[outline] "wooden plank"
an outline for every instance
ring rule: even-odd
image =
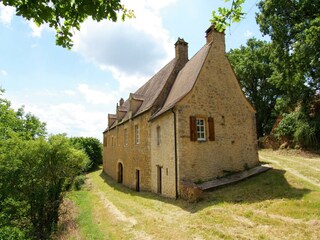
[[[237,182],[245,179],[252,176],[265,172],[271,169],[272,169],[272,167],[265,165],[263,166],[258,166],[251,169],[240,172],[224,178],[216,179],[200,184],[197,184],[197,188],[198,187],[203,190],[213,189],[221,186]]]

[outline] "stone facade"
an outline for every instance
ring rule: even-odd
[[[187,44],[183,39],[179,39],[176,44],[176,57],[135,93],[130,94],[128,101],[120,100],[117,110],[117,114],[108,116],[108,127],[104,133],[104,171],[113,178],[131,188],[138,190],[151,191],[169,197],[179,197],[184,191],[181,182],[203,182],[232,173],[251,168],[259,164],[258,160],[255,118],[255,111],[245,97],[241,89],[225,53],[224,34],[216,32],[212,26],[207,31],[207,43],[195,56],[188,60],[187,49]]]

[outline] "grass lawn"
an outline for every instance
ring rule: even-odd
[[[270,151],[264,150],[259,152],[261,161],[272,165],[273,169],[238,183],[205,193],[203,200],[197,203],[189,203],[183,200],[176,200],[163,198],[151,193],[142,192],[137,193],[122,186],[107,176],[99,169],[87,175],[86,185],[82,190],[70,192],[67,198],[73,202],[72,210],[74,217],[75,227],[61,235],[60,239],[199,239],[320,239],[320,156],[302,154],[298,152]]]

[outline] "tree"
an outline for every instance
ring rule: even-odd
[[[271,37],[275,54],[277,57],[274,62],[276,65],[281,76],[276,83],[278,87],[290,93],[283,99],[284,105],[288,109],[297,105],[297,101],[303,100],[303,107],[307,107],[314,98],[315,94],[320,91],[320,66],[319,62],[320,56],[320,0],[261,0],[258,4],[260,11],[257,15],[256,19],[263,34],[267,34]],[[239,21],[244,14],[241,7],[245,0],[233,0],[230,9],[226,8],[219,8],[219,16],[213,11],[211,22],[222,32],[230,23]]]
[[[0,136],[0,140],[5,140],[11,137],[15,136],[19,136],[26,140],[33,139],[47,135],[46,134],[46,124],[42,122],[35,116],[30,113],[25,113],[23,106],[16,111],[11,108],[11,104],[8,100],[1,98],[4,92],[4,90],[0,88]]]
[[[320,90],[320,66],[319,62],[320,56],[320,0],[302,0],[298,1],[278,0],[263,0],[258,3],[260,11],[257,15],[257,21],[260,26],[262,33],[270,35],[274,46],[274,50],[278,57],[277,62],[278,71],[283,75],[277,85],[289,92],[288,96],[290,105],[296,106],[297,101],[302,100],[302,106],[307,107],[314,98],[316,92]]]
[[[242,88],[246,96],[256,110],[256,114],[257,134],[259,138],[269,133],[276,118],[277,118],[277,114],[274,108],[278,99],[282,93],[273,83],[273,80],[278,78],[278,73],[274,70],[273,61],[272,46],[270,43],[252,38],[247,41],[247,46],[242,46],[238,49],[233,49],[229,51],[228,56]]]
[[[102,147],[101,143],[98,139],[91,137],[75,137],[71,138],[72,143],[78,148],[81,149],[85,150],[84,151],[88,156],[90,160],[91,161],[90,166],[97,166],[101,164],[102,164]]]
[[[72,42],[71,38],[73,29],[80,30],[80,24],[89,17],[96,21],[100,21],[104,19],[110,20],[116,22],[120,13],[123,21],[127,17],[133,17],[133,11],[127,9],[121,4],[121,0],[84,0],[86,1],[78,0],[72,1],[50,0],[40,0],[36,1],[32,0],[27,0],[23,1],[17,0],[2,0],[1,2],[6,6],[11,6],[16,8],[16,14],[23,17],[28,20],[32,20],[39,26],[45,23],[56,30],[56,44],[70,49],[72,46]]]
[[[25,114],[23,107],[16,111],[12,109],[8,100],[4,99],[0,96],[0,210],[0,239],[48,239],[55,228],[58,220],[58,212],[64,192],[70,187],[74,179],[88,167],[89,161],[88,157],[83,150],[76,149],[70,139],[63,135],[58,135],[47,137],[45,129],[45,124],[41,122],[34,116],[30,114]],[[5,92],[1,88],[0,93]]]
[[[227,26],[230,26],[231,22],[240,22],[244,15],[244,13],[242,10],[242,4],[246,1],[244,0],[232,0],[231,7],[229,8],[223,8],[219,7],[218,10],[219,14],[216,13],[216,11],[212,11],[212,19],[210,20],[217,30],[221,32],[225,30]],[[229,2],[231,0],[224,0],[225,2]]]
[[[0,162],[0,229],[7,227],[15,228],[23,232],[29,237],[36,239],[48,239],[55,228],[58,220],[58,211],[62,200],[63,194],[71,185],[74,178],[84,170],[88,163],[88,158],[83,151],[75,149],[69,139],[63,135],[55,135],[48,138],[48,140],[41,138],[34,140],[26,140],[16,137],[11,138],[1,143]]]

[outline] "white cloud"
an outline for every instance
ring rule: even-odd
[[[15,8],[10,6],[4,6],[2,2],[0,2],[0,23],[5,24],[3,25],[8,25],[10,24],[12,19],[15,14]]]
[[[101,140],[103,132],[107,125],[107,114],[103,112],[90,110],[89,108],[81,104],[69,103],[62,103],[60,104],[43,106],[33,105],[26,105],[25,110],[33,114],[38,117],[41,121],[46,122],[48,132],[53,134],[62,133],[66,133],[70,136],[89,136],[98,138]]]
[[[75,33],[74,40],[74,51],[78,52],[88,61],[97,64],[101,69],[110,71],[115,79],[119,81],[121,90],[135,89],[143,83],[174,56],[174,40],[170,39],[169,32],[162,26],[162,19],[159,12],[162,8],[166,7],[175,2],[175,0],[155,1],[141,0],[138,5],[136,1],[125,1],[123,2],[128,9],[133,9],[135,14],[136,18],[132,19],[128,19],[124,22],[119,21],[115,23],[104,21],[98,23],[88,19],[81,27],[81,31]]]
[[[38,117],[41,121],[46,123],[46,127],[49,134],[65,133],[69,136],[82,136],[95,137],[102,140],[102,132],[107,128],[107,113],[114,112],[115,106],[115,98],[108,102],[108,95],[100,91],[91,89],[90,87],[85,84],[80,84],[76,90],[67,90],[55,91],[42,90],[40,94],[33,94],[30,97],[31,92],[15,92],[14,95],[9,95],[8,97],[11,101],[13,109],[17,109],[23,105],[25,106],[25,111],[29,112]],[[82,95],[87,101],[83,101],[78,97]],[[113,91],[111,95],[117,95]],[[95,104],[98,102],[102,102],[99,104]],[[69,98],[64,98],[65,95]]]
[[[61,92],[69,96],[75,96],[76,94],[76,92],[72,90],[65,90]]]
[[[246,38],[250,38],[253,34],[250,30],[247,30],[244,34],[244,35]]]
[[[5,70],[1,69],[0,71],[0,75],[3,76],[7,76],[8,74]]]
[[[49,25],[47,24],[43,24],[39,26],[38,26],[32,21],[27,21],[29,26],[30,27],[32,31],[31,35],[34,37],[40,37],[42,36],[42,32],[47,29],[49,29]]]
[[[97,90],[90,89],[88,85],[86,84],[80,84],[78,87],[78,91],[83,95],[88,103],[93,104],[108,104],[111,102],[115,102],[116,98],[115,97],[115,93],[107,93]]]

